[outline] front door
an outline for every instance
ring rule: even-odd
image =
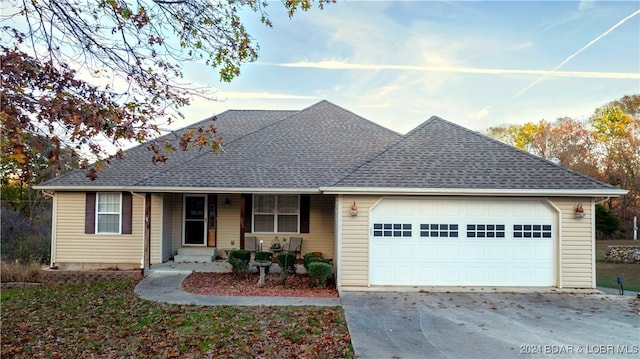
[[[207,216],[206,195],[185,195],[184,202],[184,223],[183,244],[188,245],[206,245],[206,238],[207,228],[206,224],[207,220]]]

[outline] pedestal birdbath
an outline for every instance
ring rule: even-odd
[[[265,268],[271,266],[271,261],[265,260],[256,260],[255,263],[259,270],[259,272],[260,276],[256,286],[263,286],[265,283]]]

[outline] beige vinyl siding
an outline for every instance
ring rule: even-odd
[[[55,260],[56,264],[70,263],[115,264],[132,264],[141,265],[142,255],[144,198],[134,195],[132,199],[132,234],[121,235],[89,234],[84,234],[85,208],[85,192],[57,192],[55,195],[57,199],[56,233],[55,250],[56,256]]]
[[[240,194],[219,194],[217,197],[217,228],[216,235],[217,247],[223,249],[240,248],[240,204],[241,198]],[[229,199],[230,204],[226,206],[225,199]]]
[[[162,263],[162,239],[163,207],[162,201],[163,199],[161,194],[151,194],[151,215],[150,219],[151,229],[151,247],[150,245],[151,264]]]
[[[364,287],[369,285],[369,219],[370,209],[382,198],[378,196],[343,196],[340,201],[341,205],[340,212],[342,233],[341,236],[341,252],[339,260],[339,281],[338,286]],[[351,216],[350,210],[355,200],[358,210],[358,216]]]
[[[595,280],[594,275],[595,272],[594,267],[595,263],[594,252],[593,223],[592,219],[594,206],[590,198],[559,198],[550,200],[561,211],[560,224],[560,281],[559,286],[566,288],[593,288]],[[575,213],[575,207],[582,202],[585,213],[585,218],[576,218]]]
[[[172,211],[173,214],[171,222],[172,222],[170,235],[172,239],[172,255],[176,255],[178,253],[178,249],[182,246],[183,216],[183,202],[184,198],[183,194],[173,194]]]
[[[334,219],[334,210],[335,200],[334,196],[320,195],[310,195],[310,204],[309,233],[301,233],[299,236],[303,238],[301,251],[301,255],[312,252],[321,252],[324,258],[334,259],[335,230]]]
[[[179,219],[182,213],[174,208],[181,202],[181,194],[165,193],[163,196],[162,209],[163,207],[162,218],[162,260],[167,261],[172,256],[177,253],[177,249],[179,246],[174,239],[179,238],[180,228],[181,228]]]

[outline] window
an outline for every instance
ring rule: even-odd
[[[451,237],[455,238],[459,236],[458,228],[458,224],[420,224],[420,237]]]
[[[299,233],[299,223],[300,203],[298,195],[254,195],[253,200],[253,232],[282,233]]]
[[[505,238],[505,224],[467,224],[467,238]]]
[[[96,204],[96,233],[119,234],[121,233],[121,211],[122,197],[121,193],[97,193]]]
[[[552,238],[552,225],[528,224],[515,224],[514,227],[514,238]]]
[[[412,224],[387,223],[375,223],[373,227],[374,231],[373,232],[374,237],[412,237]]]

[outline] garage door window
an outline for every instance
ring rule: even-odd
[[[412,224],[387,223],[375,223],[373,233],[374,237],[412,237]]]
[[[426,237],[441,238],[452,237],[457,238],[459,235],[458,227],[459,228],[458,224],[420,224],[420,237]]]
[[[528,224],[517,224],[512,227],[514,227],[514,238],[522,238],[526,239],[531,238],[537,239],[542,238],[552,238],[552,225]]]
[[[467,224],[467,238],[505,238],[505,224]]]

